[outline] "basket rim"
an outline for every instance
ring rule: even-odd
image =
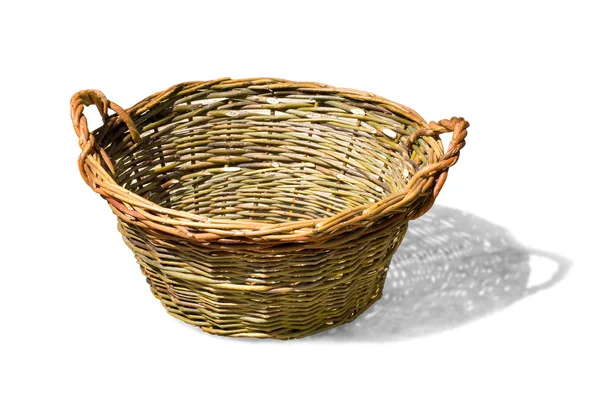
[[[306,82],[264,77],[239,79],[226,77],[215,80],[183,82],[151,95],[126,110],[106,99],[100,91],[92,90],[76,92],[71,101],[71,116],[83,150],[79,160],[81,174],[91,188],[105,198],[118,216],[130,222],[137,220],[143,226],[199,241],[211,241],[216,239],[242,237],[283,241],[301,241],[320,232],[340,230],[352,223],[368,218],[390,214],[395,208],[404,207],[428,191],[431,193],[420,209],[413,209],[412,219],[417,218],[430,208],[446,178],[448,168],[455,164],[460,150],[463,146],[468,124],[464,119],[454,117],[450,120],[427,123],[417,112],[403,105],[372,93],[349,88],[340,88],[316,82]],[[159,205],[119,185],[101,163],[101,155],[94,150],[93,132],[82,128],[80,120],[83,116],[83,106],[94,104],[100,108],[99,99],[102,104],[104,124],[97,129],[122,121],[130,127],[131,139],[140,138],[130,116],[137,116],[164,98],[182,89],[192,90],[208,86],[234,87],[256,83],[266,89],[287,86],[309,91],[317,89],[321,92],[335,92],[342,96],[383,104],[421,126],[410,138],[425,137],[437,138],[440,134],[454,131],[454,136],[446,153],[440,141],[441,150],[444,155],[419,168],[402,191],[390,194],[374,202],[348,208],[333,215],[311,219],[274,223],[246,220],[230,220],[196,214]],[[116,113],[110,116],[105,115],[109,105]],[[205,231],[200,233],[192,233],[190,229]],[[458,141],[456,135],[458,129],[461,134]],[[85,94],[89,92],[100,94]]]

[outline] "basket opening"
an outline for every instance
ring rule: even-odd
[[[105,146],[115,165],[116,181],[125,188],[161,206],[211,217],[274,223],[329,217],[350,208],[379,201],[387,195],[402,191],[417,170],[416,163],[409,159],[399,143],[400,138],[412,133],[420,126],[391,111],[364,101],[325,94],[284,91],[236,89],[216,95],[200,90],[188,97],[167,101],[157,108],[134,119],[142,134],[142,142],[135,146],[129,141],[123,143],[123,133],[111,136]]]

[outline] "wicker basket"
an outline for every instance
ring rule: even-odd
[[[78,162],[82,177],[90,187],[104,198],[118,218],[118,226],[127,245],[131,248],[153,292],[171,315],[213,334],[241,337],[300,338],[351,321],[380,298],[390,260],[403,238],[409,221],[425,213],[432,205],[465,143],[467,123],[462,117],[427,123],[413,110],[369,93],[319,84],[266,78],[235,80],[225,78],[212,81],[183,83],[153,95],[125,111],[96,90],[79,91],[71,100],[71,115],[82,151]],[[91,133],[82,109],[95,103],[105,124]],[[439,133],[454,132],[448,150],[444,152]],[[109,117],[108,108],[116,113]]]

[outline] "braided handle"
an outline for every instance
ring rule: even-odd
[[[449,168],[453,166],[457,161],[460,155],[460,151],[465,145],[465,140],[469,123],[462,117],[453,117],[449,120],[444,119],[437,122],[430,122],[429,129],[422,129],[411,136],[409,143],[411,147],[416,138],[426,135],[440,134],[449,132],[453,133],[448,149],[439,161],[429,164],[418,171],[412,179],[417,180],[422,177],[428,177],[432,175],[437,175],[433,192],[429,197],[422,208],[411,219],[418,218],[430,209],[442,188],[446,180]]]
[[[103,149],[95,145],[95,139],[93,135],[89,130],[87,120],[83,113],[84,107],[94,104],[97,108],[101,115],[104,123],[108,122],[108,110],[109,108],[116,113],[121,120],[126,124],[135,143],[140,142],[140,136],[133,121],[128,113],[117,104],[108,100],[102,92],[98,90],[83,90],[74,94],[70,102],[72,123],[79,140],[79,144],[82,150],[78,160],[80,172],[85,181],[90,184],[84,170],[84,164],[87,157],[95,148],[99,149],[101,154],[114,175],[114,169],[111,162],[106,153]]]
[[[463,118],[454,117],[449,120],[442,120],[438,122],[430,122],[430,128],[436,132],[440,133],[453,132],[452,138],[446,152],[440,161],[435,165],[441,165],[441,169],[443,173],[437,180],[433,193],[434,199],[437,197],[446,179],[448,169],[456,163],[460,155],[460,150],[464,147],[466,143],[465,139],[467,135],[467,128],[469,127],[469,123]]]

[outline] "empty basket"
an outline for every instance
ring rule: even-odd
[[[468,124],[462,117],[427,123],[414,110],[369,93],[319,84],[267,78],[236,80],[225,78],[212,81],[183,83],[153,95],[125,110],[96,90],[76,92],[71,101],[71,115],[82,152],[78,160],[81,174],[86,183],[106,200],[118,219],[118,226],[127,245],[131,248],[153,292],[171,315],[213,334],[241,337],[299,338],[354,320],[380,297],[390,261],[403,238],[409,221],[425,213],[432,205],[465,143]],[[91,133],[82,109],[95,103],[105,124]],[[439,134],[454,132],[445,153]]]

